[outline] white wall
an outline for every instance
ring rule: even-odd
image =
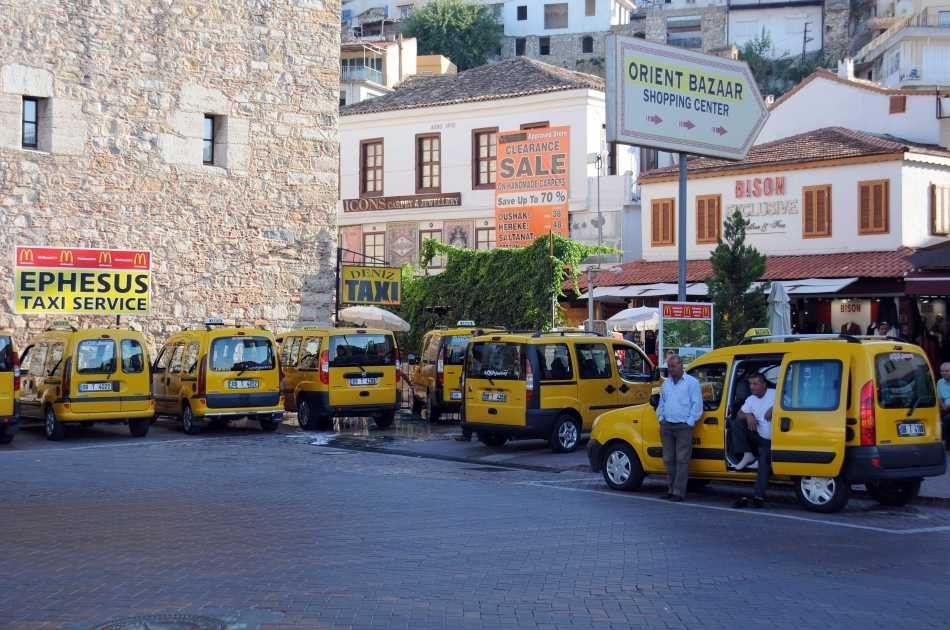
[[[750,10],[730,10],[729,15],[728,35],[729,42],[740,48],[750,41],[760,36],[763,30],[769,33],[773,46],[770,57],[775,58],[782,58],[801,54],[803,41],[804,25],[808,22],[808,37],[812,40],[806,44],[806,52],[816,52],[822,49],[823,37],[822,7],[818,6],[781,7]]]
[[[506,36],[521,37],[532,35],[555,35],[607,31],[613,23],[622,23],[617,20],[624,18],[624,11],[618,11],[616,0],[597,0],[595,16],[585,16],[586,0],[513,0],[509,0],[505,2],[504,15],[504,27]],[[558,4],[562,2],[568,3],[568,27],[559,29],[544,29],[544,4]],[[517,6],[527,6],[527,19],[522,22],[517,19]]]
[[[889,94],[877,92],[854,85],[849,85],[818,77],[773,110],[755,143],[763,143],[829,126],[837,126],[879,134],[888,134],[915,142],[940,144],[940,124],[936,117],[936,106],[933,94],[916,96],[908,95],[906,101],[906,112],[901,114],[889,114]]]

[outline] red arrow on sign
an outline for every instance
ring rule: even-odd
[[[719,127],[715,127],[711,130],[715,133],[721,136],[726,135],[727,131],[724,127],[720,126]]]
[[[695,124],[688,120],[680,122],[680,126],[685,128],[689,130],[693,129],[695,126]]]
[[[656,125],[657,125],[663,122],[662,118],[655,114],[654,115],[648,116],[646,120]]]

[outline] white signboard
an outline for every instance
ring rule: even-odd
[[[769,115],[746,63],[689,51],[632,37],[610,36],[608,40],[607,81],[607,140],[621,143],[652,147],[667,151],[743,160]]]

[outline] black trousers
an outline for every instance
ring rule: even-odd
[[[755,454],[758,452],[757,433],[747,427],[745,420],[736,416],[728,420],[727,451],[733,458],[737,459],[741,458],[744,453],[749,452]]]

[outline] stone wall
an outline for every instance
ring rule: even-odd
[[[524,56],[568,69],[604,77],[606,73],[605,57],[606,53],[606,38],[609,32],[593,32],[587,33],[554,35],[548,36],[550,40],[550,55],[540,55],[540,36],[525,36],[526,44]],[[515,37],[502,37],[502,59],[510,58],[515,56]],[[582,47],[583,37],[591,37],[593,46],[591,53],[584,53]]]
[[[15,245],[36,245],[149,249],[153,254],[152,309],[150,316],[133,318],[158,342],[167,333],[214,315],[280,330],[304,322],[325,322],[332,311],[338,183],[339,0],[99,0],[93,3],[52,0],[0,0],[0,145],[0,269],[5,287],[0,297],[0,328],[13,328],[21,341],[47,324],[46,318],[14,314],[12,252]],[[23,96],[41,97],[39,150],[21,149],[21,107]],[[205,114],[215,114],[217,127],[214,165],[202,164],[202,125]],[[76,316],[79,324],[109,324],[110,317]]]
[[[850,0],[827,0],[824,4],[823,24],[824,28],[823,39],[823,49],[827,58],[833,60],[841,59],[849,55],[851,47],[852,35],[851,4]]]

